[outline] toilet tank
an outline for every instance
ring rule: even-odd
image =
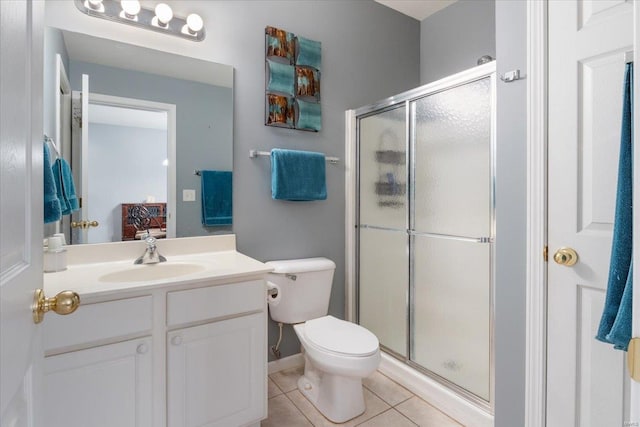
[[[281,298],[277,305],[269,304],[270,317],[275,321],[290,324],[299,323],[327,315],[334,272],[336,266],[334,262],[326,258],[307,258],[290,260],[272,261],[265,263],[275,269],[267,276],[267,281],[274,283],[280,288]]]

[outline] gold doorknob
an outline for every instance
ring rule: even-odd
[[[32,305],[33,319],[36,324],[40,323],[44,318],[45,312],[52,311],[60,315],[65,315],[73,313],[80,304],[80,296],[75,292],[67,290],[59,293],[55,296],[51,298],[46,298],[43,289],[37,289],[34,294],[33,307]]]
[[[98,221],[88,221],[85,220],[81,221],[75,221],[71,222],[71,227],[74,228],[79,228],[86,229],[90,227],[98,227],[99,225]]]
[[[563,247],[558,249],[554,255],[554,261],[558,264],[566,266],[572,266],[576,264],[578,260],[578,256],[577,252],[573,249],[568,247]]]

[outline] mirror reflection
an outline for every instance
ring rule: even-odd
[[[140,239],[146,230],[156,238],[193,236],[231,232],[231,179],[224,181],[230,190],[224,193],[228,201],[216,200],[225,205],[226,212],[208,211],[204,224],[200,176],[194,174],[195,170],[223,172],[230,176],[233,160],[233,67],[48,27],[45,33],[45,74],[44,91],[45,133],[54,140],[59,154],[52,150],[52,155],[64,158],[71,167],[80,209],[45,227],[45,237],[58,232],[64,233],[68,243],[96,243]],[[144,206],[149,217],[144,230],[135,226],[131,213],[134,206]],[[219,215],[220,220],[211,222],[211,215]]]

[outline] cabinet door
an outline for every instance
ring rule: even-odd
[[[266,345],[265,340],[266,312],[260,313],[178,330],[168,333],[167,371],[168,375],[168,427],[217,427],[240,426],[262,419],[266,414]]]
[[[45,358],[45,401],[47,426],[56,427],[62,426],[69,427],[134,427],[152,426],[152,370],[151,337],[144,338],[71,352]]]

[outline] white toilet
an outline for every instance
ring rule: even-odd
[[[275,270],[268,275],[267,280],[279,286],[282,298],[277,305],[269,305],[270,316],[275,321],[294,325],[294,329],[304,349],[305,365],[304,375],[298,380],[298,388],[316,407],[324,416],[336,423],[342,423],[363,413],[365,409],[362,385],[362,379],[375,371],[380,363],[379,341],[375,335],[361,326],[327,315],[335,264],[332,260],[324,258],[303,259],[266,262]]]

